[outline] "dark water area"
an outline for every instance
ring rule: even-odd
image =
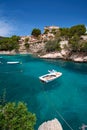
[[[17,55],[11,56],[1,55],[0,58],[0,94],[2,94],[4,89],[6,89],[6,97],[7,101],[14,101],[19,102],[17,101],[22,101],[26,103],[30,111],[36,114],[37,118],[37,123],[35,127],[36,130],[37,130],[39,125],[45,121],[50,120],[57,118],[60,122],[61,123],[64,130],[70,130],[69,126],[70,127],[74,130],[79,130],[79,126],[80,128],[82,124],[87,124],[87,116],[86,118],[87,112],[87,63],[76,63],[68,61],[59,60],[55,60],[39,59],[30,55]],[[53,69],[62,72],[62,76],[59,78],[49,83],[43,83],[39,80],[39,76],[43,75],[49,72],[47,71]],[[18,61],[22,64],[7,64],[7,61]],[[66,121],[69,125],[68,127],[65,121]]]

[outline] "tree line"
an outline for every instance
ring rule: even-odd
[[[16,50],[16,52],[19,48],[19,41],[20,37],[15,35],[11,37],[5,37],[0,39],[0,50],[3,51],[3,50],[6,51]]]

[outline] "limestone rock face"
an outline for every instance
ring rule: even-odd
[[[39,126],[38,130],[63,130],[62,126],[61,125],[57,119],[56,118],[50,121],[45,122]]]
[[[69,57],[72,61],[79,62],[87,62],[87,56],[85,56],[82,54],[73,54]]]
[[[42,51],[40,52],[44,51],[44,49],[45,43],[38,43],[34,44],[30,44],[30,48],[29,48],[32,53],[37,53],[38,51]]]
[[[55,53],[49,53],[42,56],[40,57],[43,58],[63,58],[62,54],[57,52],[58,53],[53,52]]]

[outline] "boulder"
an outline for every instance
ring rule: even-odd
[[[39,126],[38,130],[63,130],[62,126],[61,125],[57,119],[56,118],[50,121],[45,122]]]

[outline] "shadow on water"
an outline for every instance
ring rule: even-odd
[[[43,83],[42,81],[42,86],[45,92],[46,91],[47,91],[55,89],[60,86],[61,86],[62,82],[61,84],[61,80],[56,80],[58,79],[55,80],[48,83]]]
[[[57,59],[45,59],[46,63],[47,61],[49,65],[49,63],[56,65],[54,66],[59,66],[61,69],[61,67],[70,71],[72,71],[80,73],[87,74],[87,63],[77,63],[70,61],[61,60]]]

